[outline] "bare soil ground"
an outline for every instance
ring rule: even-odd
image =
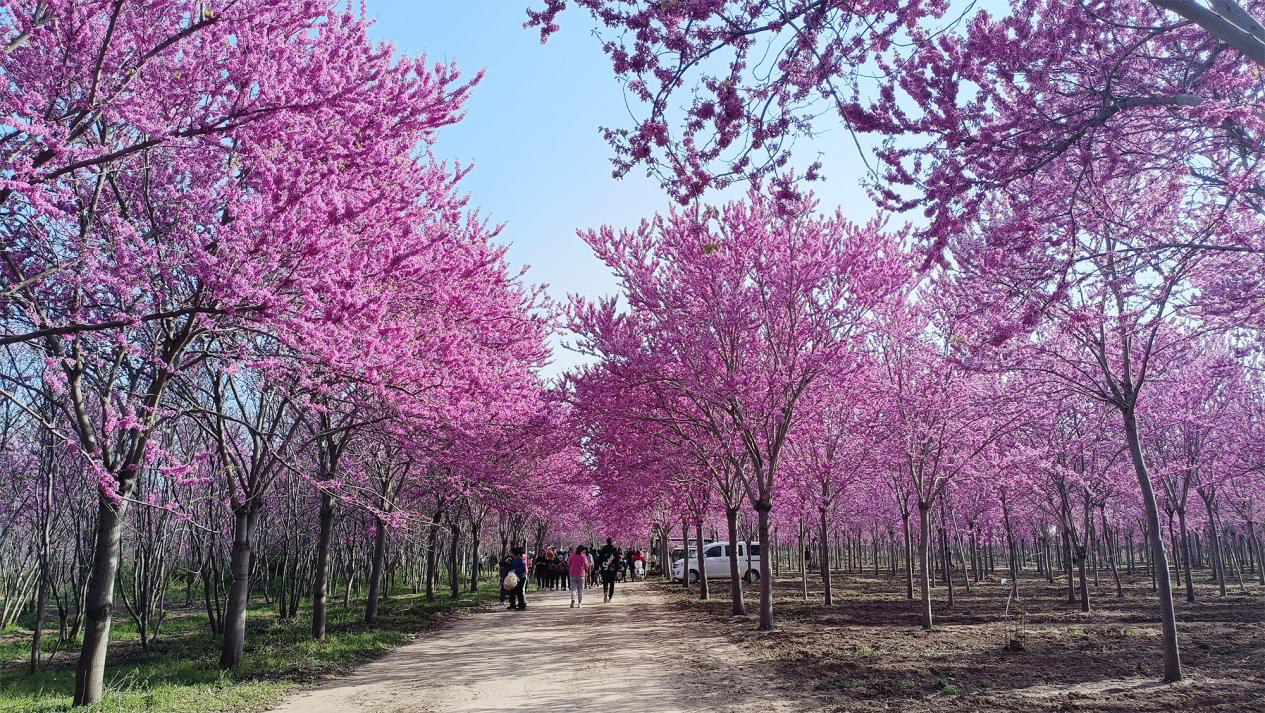
[[[1148,581],[1130,581],[1121,600],[1106,581],[1092,593],[1094,611],[1086,614],[1066,602],[1066,589],[1028,575],[1010,616],[1005,615],[1007,587],[998,581],[977,583],[968,594],[959,584],[954,607],[948,609],[944,588],[935,589],[936,630],[921,631],[914,603],[905,600],[903,582],[882,577],[843,575],[836,582],[837,604],[823,607],[815,574],[809,601],[802,599],[798,578],[777,581],[774,632],[755,632],[756,592],[748,592],[749,615],[732,617],[726,583],[713,583],[710,602],[662,583],[622,585],[615,603],[603,605],[593,589],[584,608],[571,610],[565,593],[532,594],[527,612],[483,610],[456,621],[354,672],[290,699],[275,713],[487,713],[506,711],[600,711],[604,713],[851,711],[1020,711],[1024,712],[1265,711],[1265,588],[1255,585],[1220,599],[1205,582],[1195,604],[1179,603],[1179,630],[1187,681],[1161,686],[1158,615]]]
[[[571,610],[566,592],[529,593],[527,611],[484,610],[456,621],[352,673],[290,699],[274,713],[488,713],[510,711],[591,711],[605,713],[786,712],[803,709],[780,699],[760,681],[740,679],[739,673],[757,666],[751,655],[698,623],[697,614],[674,604],[671,596],[640,584],[619,585],[616,600],[603,605],[599,589],[589,589],[584,607]]]
[[[809,601],[803,600],[799,579],[782,578],[775,586],[775,632],[755,632],[755,592],[747,592],[748,616],[732,617],[727,582],[713,583],[710,602],[682,594],[680,585],[659,585],[693,621],[692,628],[719,633],[742,653],[733,668],[739,679],[758,682],[766,697],[797,702],[800,710],[855,711],[1096,711],[1265,711],[1265,588],[1252,584],[1241,594],[1236,581],[1227,597],[1218,598],[1214,587],[1201,582],[1196,603],[1178,602],[1179,639],[1187,681],[1161,686],[1158,611],[1149,580],[1127,580],[1123,599],[1117,599],[1109,576],[1091,594],[1092,612],[1084,613],[1066,601],[1066,588],[1031,575],[1022,579],[1021,598],[1005,615],[1007,586],[996,581],[974,584],[968,594],[957,581],[954,607],[947,608],[947,592],[942,586],[934,590],[935,631],[925,632],[920,629],[915,603],[906,600],[903,580],[846,574],[836,580],[836,605],[823,606],[817,572],[812,572]],[[701,662],[695,670],[708,676],[711,665]]]

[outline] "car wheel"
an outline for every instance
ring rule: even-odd
[[[690,570],[689,575],[689,583],[694,584],[698,583],[699,579],[699,575],[698,571],[694,570]]]
[[[745,581],[752,583],[758,583],[760,579],[760,574],[758,570],[751,569],[747,572],[744,578]]]

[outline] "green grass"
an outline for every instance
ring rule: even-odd
[[[363,600],[344,610],[340,600],[330,602],[325,642],[310,640],[310,608],[303,607],[297,620],[282,623],[277,617],[275,608],[258,601],[249,610],[243,662],[233,670],[223,672],[218,666],[219,638],[210,634],[203,609],[173,609],[151,651],[141,651],[137,631],[124,612],[115,611],[106,676],[106,693],[100,705],[75,711],[209,713],[223,711],[259,711],[273,705],[289,693],[323,677],[345,671],[401,645],[414,635],[434,627],[443,612],[477,607],[497,595],[494,581],[483,582],[478,593],[464,593],[456,600],[437,592],[436,602],[426,603],[423,595],[396,594],[382,604],[377,627],[363,625]],[[51,666],[33,676],[27,673],[30,630],[18,628],[0,634],[0,713],[39,713],[70,710],[76,648],[57,653]],[[51,639],[46,635],[46,649],[57,641],[55,630]]]
[[[20,659],[25,660],[29,655],[30,648],[29,637],[30,631],[14,627],[4,630],[0,630],[0,662],[8,662]],[[4,701],[0,700],[0,706]]]
[[[941,676],[936,679],[934,686],[936,691],[942,695],[951,696],[957,695],[961,692],[957,684],[947,677]]]

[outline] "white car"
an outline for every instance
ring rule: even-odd
[[[705,545],[703,553],[705,570],[708,579],[727,579],[730,575],[729,561],[730,549],[729,542],[715,542]],[[736,544],[739,570],[744,580],[752,583],[760,580],[760,544],[756,542],[750,543],[751,552],[749,558],[747,551],[748,542],[740,542]],[[697,582],[699,578],[697,549],[691,549],[687,558],[674,561],[672,575],[673,581],[680,581],[685,575],[687,565],[689,582]]]

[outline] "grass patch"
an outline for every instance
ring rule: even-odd
[[[218,667],[219,640],[206,626],[205,613],[197,608],[172,610],[160,636],[149,651],[140,650],[138,633],[124,613],[115,612],[106,677],[106,693],[99,706],[75,711],[118,713],[137,711],[195,713],[263,710],[305,684],[373,659],[406,642],[411,636],[432,628],[444,612],[475,608],[497,595],[494,581],[483,582],[478,593],[463,593],[456,600],[439,593],[434,602],[426,602],[423,595],[396,594],[382,604],[375,628],[363,624],[363,601],[345,610],[335,601],[328,612],[326,641],[316,642],[310,638],[310,608],[304,607],[295,621],[279,621],[274,607],[257,602],[249,609],[246,640],[241,665],[225,672]],[[61,651],[55,656],[52,665],[32,676],[27,671],[30,630],[19,628],[0,636],[0,713],[39,713],[70,710],[77,650]],[[56,641],[55,630],[51,639],[45,637],[48,646]]]
[[[948,677],[942,676],[937,678],[934,687],[937,693],[948,696],[958,695],[961,691],[957,685]]]

